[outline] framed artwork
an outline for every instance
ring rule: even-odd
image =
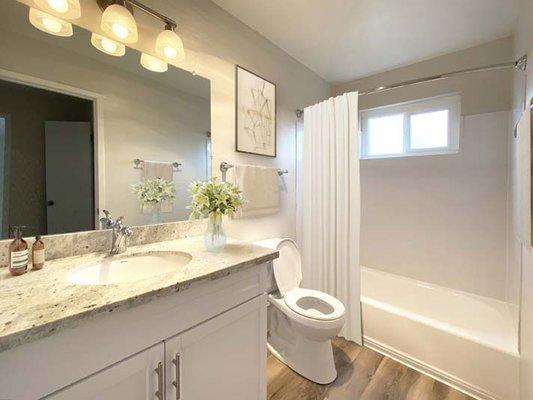
[[[276,157],[276,85],[237,65],[236,70],[236,151],[273,157]]]

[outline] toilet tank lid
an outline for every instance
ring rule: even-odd
[[[275,279],[279,290],[282,296],[291,290],[299,287],[302,280],[302,270],[300,253],[296,244],[291,238],[274,238],[256,242],[256,244],[265,247],[278,250],[279,252],[279,258],[273,261],[273,270]]]

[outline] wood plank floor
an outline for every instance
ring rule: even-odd
[[[319,385],[309,381],[294,372],[269,353],[267,371],[268,377],[268,400],[275,400],[475,400],[470,397],[450,387],[384,356],[368,348],[359,346],[340,338],[335,338],[333,342],[335,362],[338,372],[337,380],[329,385]]]

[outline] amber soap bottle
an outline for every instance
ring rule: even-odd
[[[32,246],[32,269],[37,270],[42,269],[44,265],[45,261],[45,246],[42,240],[40,235],[35,236],[35,241]]]
[[[13,227],[13,231],[14,239],[9,246],[9,270],[11,274],[16,276],[21,275],[27,272],[28,264],[28,257],[29,255],[27,242],[22,238],[22,234],[21,227],[15,226],[17,227]]]

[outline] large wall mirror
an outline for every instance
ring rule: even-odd
[[[123,215],[129,226],[188,219],[189,186],[192,181],[208,179],[211,172],[210,81],[170,65],[168,71],[161,73],[147,71],[139,64],[140,54],[129,47],[123,57],[108,56],[91,46],[91,33],[74,25],[74,36],[64,38],[48,35],[34,28],[28,21],[28,7],[16,1],[6,0],[0,3],[0,216],[1,237],[7,238],[10,226],[23,225],[25,235],[52,234],[99,229],[98,220],[104,208],[116,215]],[[134,184],[162,179],[174,186],[175,198],[155,206],[143,204],[134,190]]]

